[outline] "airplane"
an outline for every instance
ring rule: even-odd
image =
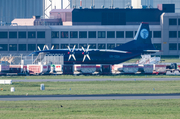
[[[37,55],[36,56],[40,53],[51,54],[63,54],[64,56],[64,64],[112,64],[112,65],[121,63],[131,59],[139,56],[143,54],[147,54],[159,52],[161,51],[157,50],[156,50],[151,41],[150,31],[149,28],[149,24],[144,22],[143,21],[140,25],[136,35],[133,40],[115,48],[110,50],[111,49],[89,49],[90,45],[88,45],[87,49],[84,49],[82,46],[82,49],[75,49],[76,46],[75,45],[72,50],[68,45],[67,49],[53,49],[53,47],[50,49],[46,46],[45,45],[42,51],[38,46],[39,51],[34,52],[29,55],[29,56],[33,55]],[[45,47],[47,47],[47,50],[45,50]]]

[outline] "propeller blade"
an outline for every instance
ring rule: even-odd
[[[74,59],[75,61],[76,59],[74,55],[73,53],[72,56]]]
[[[89,55],[87,54],[88,59],[91,60]]]
[[[72,55],[69,55],[69,57],[68,62],[70,60]]]
[[[54,44],[51,49],[51,50],[54,49]]]
[[[86,55],[84,55],[83,61],[83,63],[86,57]]]
[[[85,52],[84,48],[82,46],[83,51]]]
[[[47,49],[48,51],[49,49],[47,45],[45,45]]]
[[[74,52],[74,48],[75,50],[76,45],[74,45],[72,52]]]
[[[90,45],[88,45],[86,52],[88,52]]]
[[[45,50],[46,46],[47,45],[44,45],[43,50]]]
[[[41,51],[40,47],[38,46],[39,51]]]
[[[67,46],[70,52],[71,52],[71,50],[69,46]]]

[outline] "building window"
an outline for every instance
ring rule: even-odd
[[[87,48],[87,44],[79,44],[79,48],[82,48],[83,46],[84,49]]]
[[[38,47],[38,45],[40,49],[43,50],[45,44],[37,44],[37,50],[39,50]]]
[[[26,38],[26,32],[25,32],[21,31],[23,32],[18,32],[18,38]]]
[[[87,38],[87,31],[79,31],[79,38]]]
[[[158,44],[153,44],[156,50],[161,50],[161,44],[160,44],[156,43]]]
[[[89,49],[96,49],[96,44],[87,44],[90,45]]]
[[[59,32],[57,31],[52,31],[51,34],[51,38],[59,38]]]
[[[124,31],[116,31],[116,38],[124,38]]]
[[[0,44],[0,51],[8,51],[8,45],[6,44]]]
[[[180,31],[178,31],[178,38],[180,38]]]
[[[33,32],[28,32],[28,38],[36,38],[36,32],[35,32],[31,31]]]
[[[61,31],[61,38],[68,38],[68,31]]]
[[[126,38],[133,38],[133,31],[126,31]]]
[[[0,32],[0,38],[8,38],[8,32]]]
[[[178,19],[178,25],[180,25],[180,19]]]
[[[45,31],[37,31],[37,38],[45,38]]]
[[[169,43],[169,50],[177,50],[177,44],[175,43]]]
[[[161,38],[161,31],[153,31],[153,37],[156,38]]]
[[[111,49],[115,48],[115,44],[107,44],[107,49]]]
[[[17,38],[17,32],[9,32],[9,38]]]
[[[70,48],[73,48],[75,45],[75,48],[78,48],[78,44],[70,44]]]
[[[113,31],[107,31],[107,38],[115,38],[115,32]]]
[[[98,49],[106,49],[106,44],[98,44]]]
[[[9,51],[17,51],[17,44],[9,44]]]
[[[106,34],[105,31],[98,31],[98,38],[105,38]]]
[[[180,42],[178,45],[178,50],[180,50]]]
[[[116,43],[116,47],[121,46],[123,44],[119,43]]]
[[[18,49],[20,51],[26,51],[26,44],[19,44]]]
[[[36,44],[28,44],[28,51],[36,51]]]
[[[70,38],[78,38],[78,32],[76,31],[70,31]]]
[[[61,44],[61,49],[67,49],[68,44]]]
[[[169,38],[177,38],[177,31],[169,31]]]
[[[59,49],[59,44],[53,44],[51,45],[55,47],[52,49]]]
[[[89,31],[88,34],[88,38],[96,38],[96,31]]]
[[[177,19],[169,19],[169,25],[177,25]]]

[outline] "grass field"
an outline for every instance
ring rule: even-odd
[[[88,118],[103,119],[121,119],[119,118],[126,119],[160,119],[158,118],[165,119],[172,119],[172,118],[176,119],[180,117],[180,100],[176,99],[172,99],[174,100],[91,100],[85,101],[87,100],[65,101],[0,101],[0,113],[1,119],[23,119],[27,118],[40,119],[60,119],[58,118],[65,119],[69,118],[74,119],[83,119]],[[62,105],[63,107],[60,106]]]
[[[45,95],[50,94],[48,95],[55,94],[128,94],[147,93],[180,93],[180,81],[89,81],[91,82],[16,82],[12,84],[14,85],[0,85],[0,88],[3,88],[3,91],[0,91],[0,95],[26,95],[27,92],[30,95]],[[42,83],[45,85],[45,90],[43,91],[40,90],[40,84]],[[15,87],[15,92],[10,92],[10,87]]]
[[[113,75],[107,76],[109,75],[105,76],[107,75],[92,75],[94,76],[90,75],[92,76],[81,75],[77,76],[73,75],[45,75],[43,76],[1,76],[0,79],[14,79],[12,80],[19,79],[101,79],[116,78],[180,78],[180,74],[179,76],[177,75],[170,75],[172,76],[164,75]]]

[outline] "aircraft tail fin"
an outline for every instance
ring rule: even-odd
[[[140,25],[135,37],[134,36],[134,40],[131,41],[120,46],[113,48],[116,50],[127,50],[125,51],[132,50],[155,50],[155,49],[151,41],[151,36],[152,38],[149,28],[149,24],[147,23],[142,22]]]

